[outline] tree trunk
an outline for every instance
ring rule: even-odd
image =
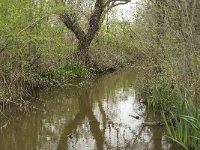
[[[100,28],[103,22],[102,17],[104,18],[105,13],[106,13],[112,8],[116,6],[130,2],[132,0],[109,0],[105,2],[104,0],[96,0],[94,9],[90,17],[89,22],[89,27],[86,33],[84,31],[79,25],[76,18],[74,18],[75,14],[71,12],[63,11],[60,15],[60,17],[65,26],[73,32],[78,40],[78,46],[77,57],[78,61],[79,61],[85,65],[91,65],[91,61],[89,55],[89,47],[96,34]],[[66,5],[64,1],[62,5]],[[57,3],[59,2],[56,0],[56,4]]]
[[[78,43],[77,58],[79,61],[85,65],[86,65],[90,64],[91,60],[90,62],[89,51],[89,47],[90,43],[89,45],[88,43],[83,41],[79,41]]]

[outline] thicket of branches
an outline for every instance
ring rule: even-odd
[[[131,59],[129,47],[126,43],[128,41],[123,34],[122,30],[118,32],[121,28],[120,23],[115,17],[107,19],[107,23],[103,23],[107,13],[109,11],[110,15],[114,14],[115,10],[111,11],[111,8],[120,5],[128,3],[130,0],[110,0],[106,1],[102,0],[92,1],[85,1],[81,0],[75,1],[71,0],[67,1],[44,1],[26,0],[22,1],[0,0],[0,84],[0,100],[17,100],[21,101],[25,96],[31,96],[31,90],[36,87],[49,87],[53,85],[59,85],[67,82],[69,79],[79,77],[84,77],[94,70],[104,70],[125,64]],[[110,27],[109,32],[107,31],[108,27],[108,23]]]
[[[199,110],[200,87],[199,89],[200,81],[200,29],[199,27],[200,21],[199,17],[200,13],[200,1],[196,0],[177,0],[173,1],[167,0],[149,0],[143,6],[143,10],[139,11],[139,15],[134,25],[133,31],[133,35],[136,35],[133,41],[145,56],[147,67],[151,68],[152,74],[147,84],[147,100],[156,110],[160,110],[163,116],[168,134],[171,139],[180,145],[185,149],[192,150],[196,150],[200,148],[199,137],[200,139],[200,127],[199,125],[200,121]],[[172,117],[175,118],[174,124],[166,121]],[[172,115],[166,115],[162,113],[168,111]]]

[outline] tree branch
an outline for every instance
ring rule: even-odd
[[[109,0],[105,3],[104,7],[112,7],[110,8],[115,7],[119,5],[126,4],[132,1],[130,0]]]
[[[96,33],[99,29],[101,25],[101,18],[104,12],[105,13],[109,11],[107,10],[111,10],[110,9],[119,5],[125,4],[131,1],[132,0],[108,0],[108,1],[104,3],[104,0],[96,0],[95,5],[95,7],[93,12],[89,20],[89,28],[87,34],[85,34],[85,33],[78,24],[71,16],[70,14],[66,12],[66,11],[61,14],[60,17],[63,22],[67,27],[68,28],[74,33],[76,37],[79,41],[83,41],[89,44],[90,44],[94,37]]]
[[[78,40],[82,40],[84,38],[85,34],[84,32],[75,20],[72,20],[72,19],[68,13],[67,12],[63,12],[60,16],[60,17],[62,21],[67,27],[68,28],[73,32]]]
[[[103,0],[96,0],[95,7],[93,12],[90,18],[89,25],[88,33],[87,33],[85,41],[86,40],[87,40],[88,44],[90,44],[96,33],[99,29],[100,27],[100,23],[101,17],[103,13],[104,9],[103,2]]]
[[[114,7],[121,5],[127,4],[128,3],[132,1],[130,0],[108,0],[104,5],[105,9],[106,8],[104,12],[106,13],[111,9]]]

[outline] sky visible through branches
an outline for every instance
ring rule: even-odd
[[[141,4],[142,0],[133,0],[129,3],[124,5],[121,5],[117,6],[117,18],[122,21],[123,20],[130,21],[134,21],[135,17],[135,15],[138,13],[136,12],[139,5],[137,4]]]

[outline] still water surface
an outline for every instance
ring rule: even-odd
[[[172,144],[169,143],[164,135],[163,128],[161,127],[143,127],[141,122],[155,120],[157,114],[154,114],[138,101],[137,94],[137,86],[139,83],[141,76],[135,71],[130,69],[128,70],[122,70],[109,74],[100,76],[86,82],[80,82],[78,86],[72,86],[53,90],[48,92],[40,91],[37,99],[36,108],[25,113],[17,110],[13,111],[9,117],[9,123],[6,128],[2,128],[0,132],[0,150],[104,150],[170,150],[174,149]],[[128,115],[134,115],[141,116],[139,120],[133,118]]]

